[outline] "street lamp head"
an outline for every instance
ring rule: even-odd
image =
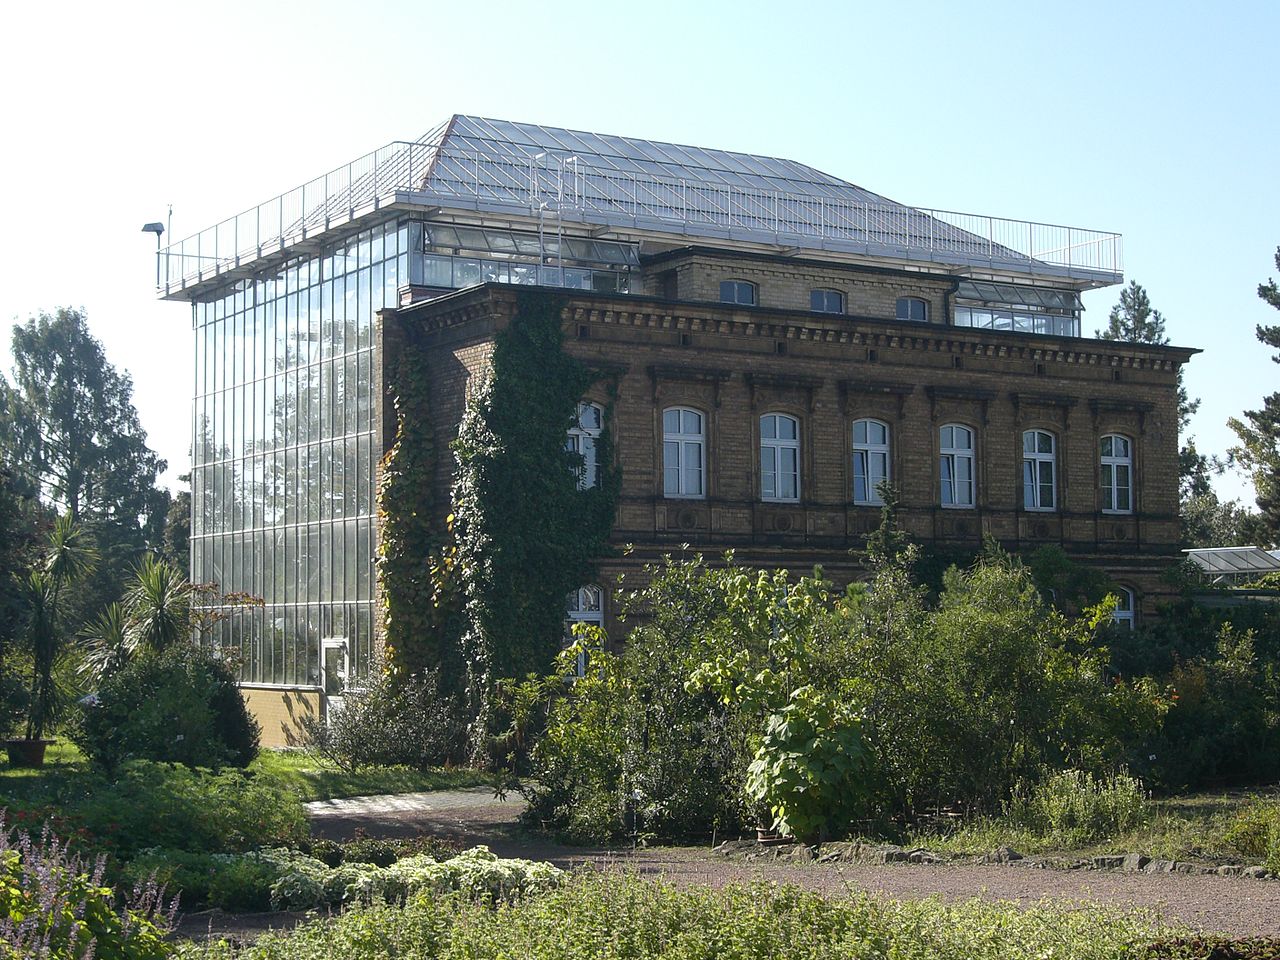
[[[147,232],[156,234],[158,239],[165,231],[165,227],[163,223],[157,222],[146,223],[142,228],[142,232]]]

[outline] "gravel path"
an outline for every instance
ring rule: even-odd
[[[309,805],[315,834],[345,839],[359,827],[371,835],[402,836],[425,832],[451,836],[467,844],[486,843],[498,854],[548,860],[561,866],[627,870],[681,884],[720,885],[759,878],[794,884],[828,894],[864,891],[901,899],[934,896],[955,901],[977,897],[1033,904],[1046,899],[1152,910],[1168,921],[1190,925],[1198,930],[1241,936],[1280,936],[1280,882],[1216,876],[1123,873],[1116,871],[1060,871],[1012,865],[822,864],[775,861],[745,863],[713,855],[707,848],[659,847],[634,851],[572,848],[519,835],[514,823],[524,804],[515,794],[505,801],[496,799],[487,787],[427,794],[372,798]]]

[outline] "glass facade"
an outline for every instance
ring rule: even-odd
[[[387,223],[324,247],[317,254],[225,288],[194,305],[196,352],[192,462],[192,575],[195,582],[216,582],[224,593],[244,593],[263,598],[264,604],[218,623],[217,643],[240,653],[243,682],[319,687],[323,641],[344,637],[355,677],[366,670],[373,636],[374,465],[379,454],[373,439],[373,323],[376,310],[396,305],[401,278],[408,275],[411,224]]]

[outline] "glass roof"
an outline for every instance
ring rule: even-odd
[[[1083,309],[1079,295],[1073,291],[1038,288],[1017,285],[963,280],[955,293],[958,300],[970,300],[988,304],[999,304],[1030,307],[1042,309],[1074,311]]]
[[[1184,550],[1189,559],[1204,572],[1214,577],[1264,574],[1273,571],[1280,571],[1280,559],[1270,552],[1263,550],[1256,546],[1243,546],[1241,547],[1203,548]]]
[[[890,202],[881,196],[800,163],[784,159],[529,124],[456,115],[447,128],[432,177],[448,176],[450,172],[475,175],[465,164],[480,155],[493,160],[515,160],[527,171],[531,160],[539,159],[547,167],[573,159],[596,172],[610,171],[748,189],[774,191],[838,200],[880,203]]]

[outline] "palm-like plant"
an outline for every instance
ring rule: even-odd
[[[137,646],[125,608],[121,603],[113,602],[80,634],[86,643],[86,652],[79,671],[91,682],[96,683],[125,666],[131,658]]]
[[[172,563],[148,553],[135,570],[134,578],[125,596],[125,605],[129,614],[128,632],[134,648],[146,648],[159,653],[174,644],[189,639],[192,627],[192,586]]]
[[[61,702],[53,675],[55,666],[62,652],[63,640],[59,614],[62,589],[90,574],[97,560],[97,553],[84,529],[69,514],[58,518],[51,533],[43,564],[21,577],[20,586],[28,607],[26,639],[32,657],[33,669],[26,732],[26,740],[41,740],[47,727],[56,717]]]

